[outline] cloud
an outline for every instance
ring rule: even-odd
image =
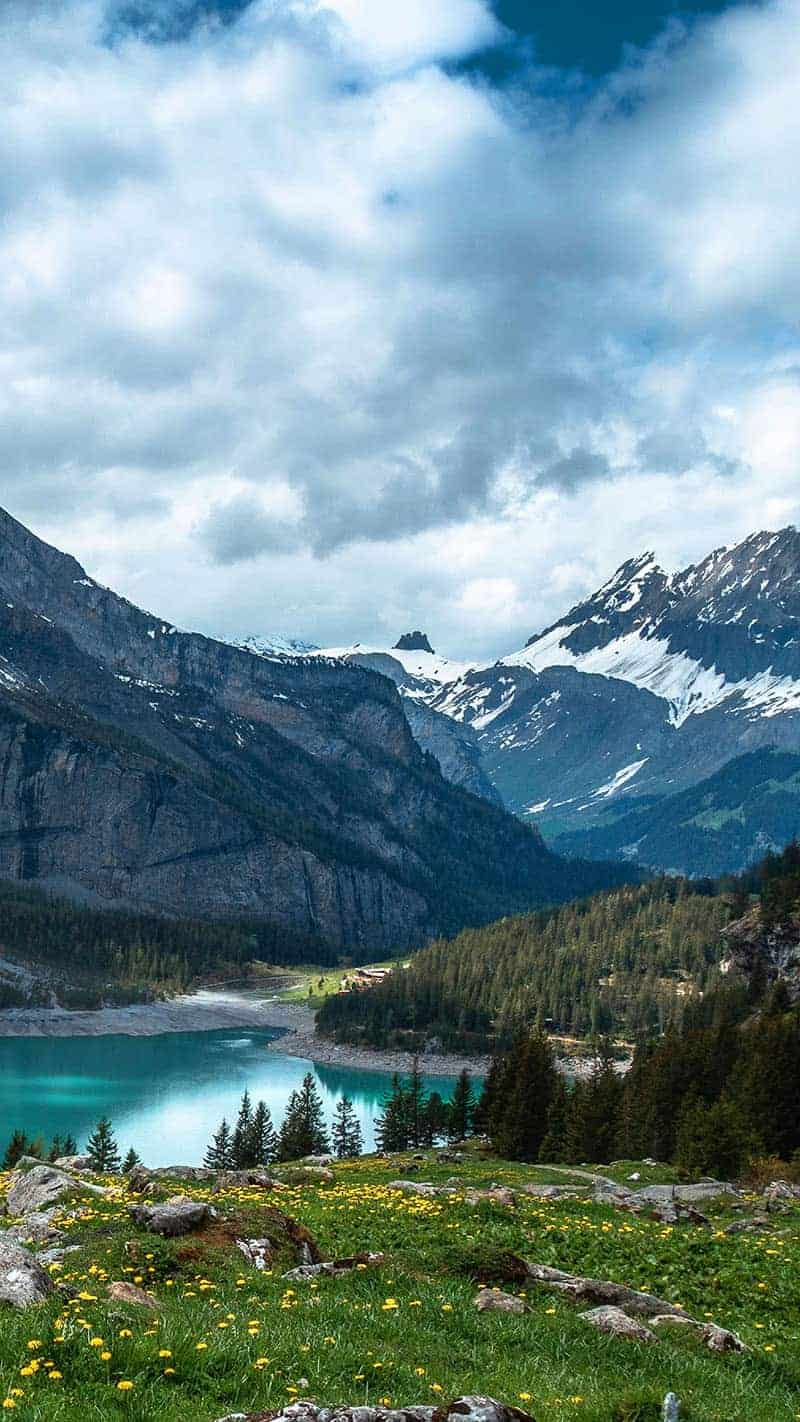
[[[586,96],[533,69],[504,91],[447,63],[504,38],[485,0],[390,5],[382,0],[252,0],[252,4],[146,0],[111,10],[100,0],[45,0],[3,7],[0,44],[6,99],[0,182],[5,221],[0,240],[0,502],[90,563],[94,572],[178,621],[237,634],[279,629],[337,643],[427,622],[435,643],[489,654],[526,637],[642,543],[679,563],[776,516],[799,516],[796,321],[800,296],[796,243],[800,203],[791,180],[800,133],[799,0],[732,9],[687,31],[677,27]]]

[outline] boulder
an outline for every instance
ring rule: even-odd
[[[302,1165],[313,1167],[332,1167],[335,1163],[335,1156],[328,1154],[311,1155],[303,1158]]]
[[[511,1208],[515,1203],[515,1194],[510,1188],[499,1186],[493,1186],[485,1189],[470,1188],[465,1191],[464,1199],[466,1204],[475,1205],[487,1201]]]
[[[479,1291],[473,1303],[479,1311],[495,1311],[519,1315],[527,1312],[527,1306],[524,1300],[515,1295],[504,1292],[498,1289],[484,1288]]]
[[[716,1352],[747,1352],[746,1346],[735,1333],[712,1322],[701,1322],[688,1316],[680,1317],[673,1315],[657,1315],[650,1320],[651,1326],[655,1328],[670,1327],[678,1325],[692,1328],[698,1331],[702,1339],[710,1350]]]
[[[62,1170],[52,1165],[39,1162],[29,1169],[14,1171],[9,1182],[6,1198],[7,1209],[11,1215],[22,1216],[43,1210],[55,1204],[67,1194],[76,1189],[78,1182]]]
[[[739,1192],[732,1183],[714,1180],[705,1180],[694,1184],[662,1185],[651,1185],[632,1192],[631,1198],[636,1202],[647,1205],[660,1205],[671,1202],[694,1203],[719,1197],[724,1195],[737,1196]]]
[[[611,1305],[629,1313],[646,1316],[665,1315],[686,1316],[685,1311],[651,1294],[631,1289],[613,1282],[577,1276],[543,1265],[528,1262],[528,1274],[531,1279],[545,1287],[565,1294],[577,1302],[590,1302],[597,1305]]]
[[[364,1252],[330,1261],[303,1264],[283,1274],[283,1279],[290,1281],[302,1281],[322,1276],[336,1276],[360,1269],[379,1267],[385,1262],[386,1256],[383,1252]]]
[[[24,1216],[20,1223],[12,1226],[4,1232],[3,1238],[22,1244],[54,1244],[64,1238],[64,1233],[52,1224],[55,1208],[42,1211],[36,1211]]]
[[[333,1170],[325,1166],[299,1164],[293,1165],[280,1166],[276,1178],[278,1182],[293,1186],[316,1185],[324,1185],[334,1183],[335,1175]]]
[[[652,1343],[657,1341],[655,1334],[639,1321],[631,1317],[618,1307],[607,1305],[582,1312],[579,1316],[600,1332],[641,1342]]]
[[[71,1173],[86,1171],[91,1171],[93,1167],[91,1159],[88,1155],[77,1154],[59,1157],[52,1162],[56,1167]]]
[[[114,1301],[145,1308],[154,1311],[158,1311],[158,1304],[154,1297],[135,1285],[127,1281],[112,1281],[108,1287],[108,1297]]]
[[[162,1203],[142,1203],[128,1206],[128,1212],[137,1223],[150,1232],[167,1237],[177,1237],[201,1228],[210,1220],[216,1218],[216,1213],[207,1201],[194,1200],[184,1196],[176,1196]]]
[[[259,1271],[264,1271],[271,1265],[273,1258],[273,1247],[271,1242],[268,1238],[254,1239],[246,1239],[236,1238],[235,1245],[250,1265]]]
[[[555,1200],[583,1195],[587,1194],[587,1189],[578,1185],[563,1184],[546,1184],[535,1182],[528,1182],[522,1187],[525,1194],[542,1199]]]
[[[32,1254],[17,1243],[0,1236],[0,1302],[19,1308],[24,1308],[43,1302],[55,1291],[55,1285],[50,1276]]]

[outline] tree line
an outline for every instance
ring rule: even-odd
[[[616,1030],[633,1037],[660,1032],[681,1019],[691,994],[709,992],[717,981],[720,932],[730,917],[731,899],[721,886],[664,878],[645,884],[614,889],[568,905],[502,919],[486,927],[465,930],[452,940],[440,939],[418,953],[406,969],[397,970],[368,991],[353,991],[329,997],[318,1014],[317,1030],[338,1040],[382,1048],[420,1048],[433,1038],[445,1049],[484,1053],[510,1046],[522,1029],[531,1025],[573,1037],[594,1037]]]

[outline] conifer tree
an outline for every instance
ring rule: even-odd
[[[130,1147],[122,1163],[122,1172],[129,1175],[136,1167],[142,1163],[141,1158],[133,1147]]]
[[[325,1125],[322,1103],[312,1074],[307,1072],[300,1089],[292,1092],[278,1138],[278,1159],[282,1161],[297,1160],[303,1157],[328,1152],[330,1147],[329,1136]]]
[[[231,1169],[233,1165],[232,1133],[226,1119],[224,1117],[218,1129],[213,1136],[204,1156],[204,1163],[206,1167],[213,1169]]]
[[[241,1100],[238,1115],[232,1138],[232,1150],[233,1168],[238,1169],[243,1169],[254,1165],[255,1161],[251,1158],[253,1146],[252,1134],[253,1120],[253,1111],[248,1089],[246,1087]]]
[[[275,1158],[278,1140],[273,1124],[270,1112],[264,1101],[260,1099],[254,1111],[250,1136],[251,1142],[250,1154],[252,1166],[265,1166],[270,1164]]]
[[[393,1075],[390,1096],[384,1100],[382,1113],[375,1122],[375,1137],[379,1149],[388,1153],[399,1152],[408,1149],[410,1138],[409,1117],[407,1093],[397,1074]]]
[[[406,1088],[407,1113],[410,1145],[417,1148],[428,1143],[427,1138],[428,1123],[426,1119],[426,1114],[428,1102],[423,1079],[419,1066],[419,1058],[414,1056]]]
[[[13,1133],[6,1149],[2,1165],[3,1170],[9,1170],[15,1167],[21,1157],[31,1153],[29,1141],[24,1131],[16,1129]]]
[[[536,1032],[519,1041],[507,1058],[490,1124],[493,1145],[499,1154],[507,1158],[525,1161],[537,1161],[546,1132],[548,1115],[557,1079],[551,1048],[545,1036]]]
[[[335,1109],[332,1133],[333,1151],[339,1159],[353,1158],[361,1155],[363,1148],[363,1138],[360,1124],[351,1099],[346,1096],[339,1100]]]
[[[464,1140],[471,1134],[475,1105],[470,1074],[466,1068],[461,1071],[457,1080],[449,1110],[448,1134],[452,1140]]]
[[[88,1139],[86,1151],[93,1168],[100,1173],[117,1173],[120,1168],[120,1154],[110,1121],[106,1117],[102,1117]]]

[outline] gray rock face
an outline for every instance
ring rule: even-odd
[[[5,673],[0,693],[0,754],[5,769],[0,787],[0,877],[46,882],[97,903],[199,915],[263,917],[281,931],[345,949],[405,949],[462,923],[443,919],[443,905],[458,901],[464,861],[471,865],[472,919],[534,906],[625,878],[617,867],[589,872],[551,856],[537,833],[496,807],[479,803],[448,783],[414,740],[396,687],[382,675],[342,662],[255,653],[178,630],[94,583],[74,560],[50,548],[0,510],[0,637]]]
[[[0,1234],[0,1302],[19,1308],[25,1308],[42,1302],[54,1292],[55,1286],[51,1278],[33,1256],[18,1244]]]
[[[650,1329],[615,1306],[600,1306],[588,1311],[582,1312],[579,1316],[600,1332],[641,1342],[650,1343],[657,1342],[656,1337]]]
[[[58,1157],[53,1163],[56,1167],[64,1170],[70,1173],[92,1170],[92,1162],[90,1156],[83,1154]]]
[[[178,1196],[162,1203],[146,1203],[130,1205],[127,1210],[134,1220],[148,1231],[167,1237],[177,1237],[201,1228],[206,1222],[216,1217],[216,1213],[208,1202],[192,1200],[186,1197]]]
[[[62,1170],[47,1164],[39,1164],[26,1171],[17,1171],[12,1175],[6,1198],[8,1212],[12,1215],[21,1216],[46,1209],[61,1199],[76,1188],[77,1182]]]

